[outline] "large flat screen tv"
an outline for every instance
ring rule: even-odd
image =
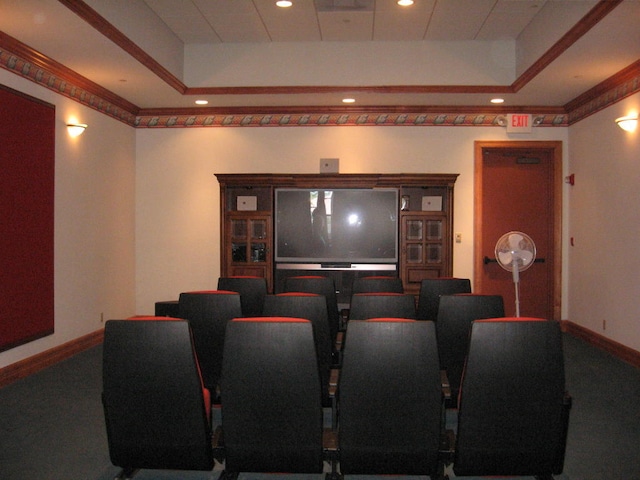
[[[280,188],[275,190],[275,262],[317,263],[328,264],[363,264],[398,263],[398,189],[373,189],[359,188],[325,189]]]

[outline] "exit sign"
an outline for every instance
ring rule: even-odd
[[[528,114],[507,114],[507,133],[532,133],[532,121],[533,123],[532,115]]]

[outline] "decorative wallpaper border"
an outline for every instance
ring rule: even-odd
[[[640,92],[640,72],[635,76],[618,84],[598,95],[584,102],[579,104],[569,112],[569,124],[573,124],[587,117],[616,103],[633,94]]]
[[[381,107],[379,112],[352,113],[274,114],[258,114],[181,115],[151,116],[137,117],[135,126],[139,128],[205,127],[283,127],[306,126],[465,126],[469,127],[486,126],[500,126],[506,116],[502,114],[419,113],[387,113]],[[540,122],[538,126],[566,126],[567,115],[534,115]]]
[[[135,124],[136,118],[134,114],[123,109],[87,90],[71,83],[71,81],[56,75],[14,54],[5,50],[0,50],[0,67],[38,84],[54,92],[69,98],[97,111],[121,121],[132,126]]]

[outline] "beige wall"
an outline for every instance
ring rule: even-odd
[[[570,320],[640,352],[640,128],[633,133],[626,132],[615,126],[614,119],[640,110],[640,94],[635,94],[627,99],[570,127],[570,144],[569,171],[575,174],[575,186],[570,189],[569,234],[574,237],[575,245],[569,249],[570,272],[568,301]],[[602,329],[606,319],[606,330]]]
[[[564,156],[567,157],[567,128],[538,128],[530,135],[507,135],[503,127],[258,127],[137,130],[137,184],[136,245],[137,284],[136,303],[137,313],[152,313],[155,301],[174,299],[184,290],[215,288],[220,271],[219,187],[214,173],[319,173],[319,158],[340,158],[340,173],[460,173],[455,187],[454,230],[462,234],[462,243],[454,245],[454,275],[473,278],[473,184],[474,140],[561,140],[565,146]]]
[[[56,109],[55,223],[54,227],[55,334],[0,353],[0,368],[60,345],[101,328],[101,314],[107,319],[130,314],[134,309],[135,270],[134,247],[134,217],[135,133],[134,129],[3,70],[0,70],[0,83],[55,105]],[[90,126],[80,138],[72,139],[67,135],[65,124],[73,118]]]
[[[57,126],[56,143],[55,274],[55,334],[0,354],[0,368],[99,329],[101,313],[105,319],[152,312],[155,300],[176,298],[180,291],[196,288],[214,288],[219,274],[219,189],[214,173],[317,173],[320,157],[340,157],[340,173],[381,172],[440,172],[461,174],[455,188],[454,231],[462,233],[462,243],[454,246],[454,275],[473,277],[473,145],[475,140],[560,140],[564,142],[565,174],[576,173],[576,186],[564,185],[563,294],[562,316],[640,352],[640,332],[638,328],[640,264],[637,245],[640,231],[638,179],[640,132],[630,135],[617,128],[612,119],[640,108],[640,95],[635,95],[568,128],[538,128],[530,135],[507,136],[501,127],[262,127],[167,129],[133,129],[5,71],[0,71],[0,83],[56,105]],[[73,141],[66,134],[63,124],[73,116],[90,125],[83,136]],[[574,236],[575,247],[568,247],[569,237]]]

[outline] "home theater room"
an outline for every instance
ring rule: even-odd
[[[481,478],[581,480],[640,478],[640,327],[640,189],[640,0],[0,0],[0,251],[0,478],[4,480],[78,478],[94,480],[407,479]]]

